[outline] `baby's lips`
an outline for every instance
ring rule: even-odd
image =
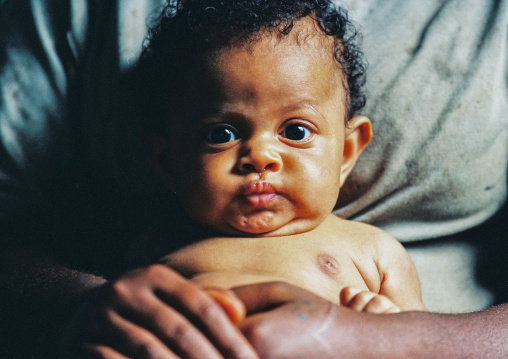
[[[250,181],[245,187],[243,191],[245,195],[258,194],[268,193],[272,193],[276,192],[276,188],[269,182],[261,181]]]
[[[273,200],[274,200],[277,195],[276,193],[263,193],[259,194],[251,194],[246,196],[246,198],[252,205],[257,206],[264,206],[271,202]]]
[[[277,197],[277,191],[274,185],[269,182],[263,181],[251,181],[243,188],[242,193],[246,200],[252,205],[256,207],[262,207],[266,205],[272,201]]]

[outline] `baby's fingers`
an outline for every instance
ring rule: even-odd
[[[355,288],[345,287],[340,293],[340,301],[341,305],[346,306],[356,311],[377,314],[382,314],[397,313],[401,311],[390,299],[385,296],[367,291],[361,291]]]

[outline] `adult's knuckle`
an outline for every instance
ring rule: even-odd
[[[165,266],[161,264],[154,264],[147,267],[146,271],[146,275],[153,278],[155,277],[159,277],[167,274],[168,268]]]
[[[137,347],[134,354],[134,358],[156,358],[163,357],[164,354],[161,345],[153,341],[149,340],[145,340],[145,341],[138,343]]]
[[[112,296],[115,301],[121,302],[125,302],[129,300],[131,296],[131,290],[129,286],[126,282],[122,281],[118,281],[111,284],[111,288],[110,291]]]
[[[245,347],[245,345],[240,345],[231,343],[227,343],[229,344],[226,344],[223,350],[224,354],[226,358],[249,359],[259,359],[259,357],[253,352]]]
[[[202,298],[197,305],[196,311],[196,315],[204,321],[212,321],[218,318],[223,312],[213,301]]]
[[[263,320],[259,320],[242,329],[243,334],[252,345],[256,348],[265,347],[267,339],[269,336],[269,331],[267,327],[264,323]]]
[[[176,323],[169,331],[168,336],[171,341],[179,343],[180,346],[185,347],[189,347],[193,341],[194,337],[192,330],[189,326],[185,325],[182,323]]]
[[[97,333],[101,328],[105,325],[113,326],[114,327],[118,320],[118,314],[113,309],[109,308],[105,308],[102,312],[97,315],[97,319],[95,323],[92,324]]]
[[[106,351],[101,348],[99,348],[94,352],[93,353],[93,358],[102,359],[106,359],[110,358],[110,356]]]

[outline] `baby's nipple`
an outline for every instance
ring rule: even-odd
[[[317,263],[320,269],[326,274],[330,276],[334,276],[338,273],[339,267],[339,265],[336,259],[331,256],[327,254],[319,254],[317,257]]]

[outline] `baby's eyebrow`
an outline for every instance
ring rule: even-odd
[[[324,118],[325,117],[311,101],[305,100],[303,100],[296,103],[292,103],[288,105],[281,108],[281,112],[285,113],[289,113],[297,111],[309,111],[319,116]]]
[[[248,118],[244,113],[235,109],[219,105],[219,106],[211,108],[202,116],[203,123],[211,123],[219,121],[231,121],[231,122],[244,120]],[[281,106],[278,110],[279,116],[291,116],[296,112],[311,113],[325,119],[326,117],[312,101],[304,99],[304,100],[293,102],[289,104]]]
[[[238,111],[226,108],[221,108],[217,107],[219,108],[213,108],[208,111],[207,112],[203,117],[203,121],[208,122],[213,122],[218,119],[223,120],[227,120],[244,119],[245,115]]]

